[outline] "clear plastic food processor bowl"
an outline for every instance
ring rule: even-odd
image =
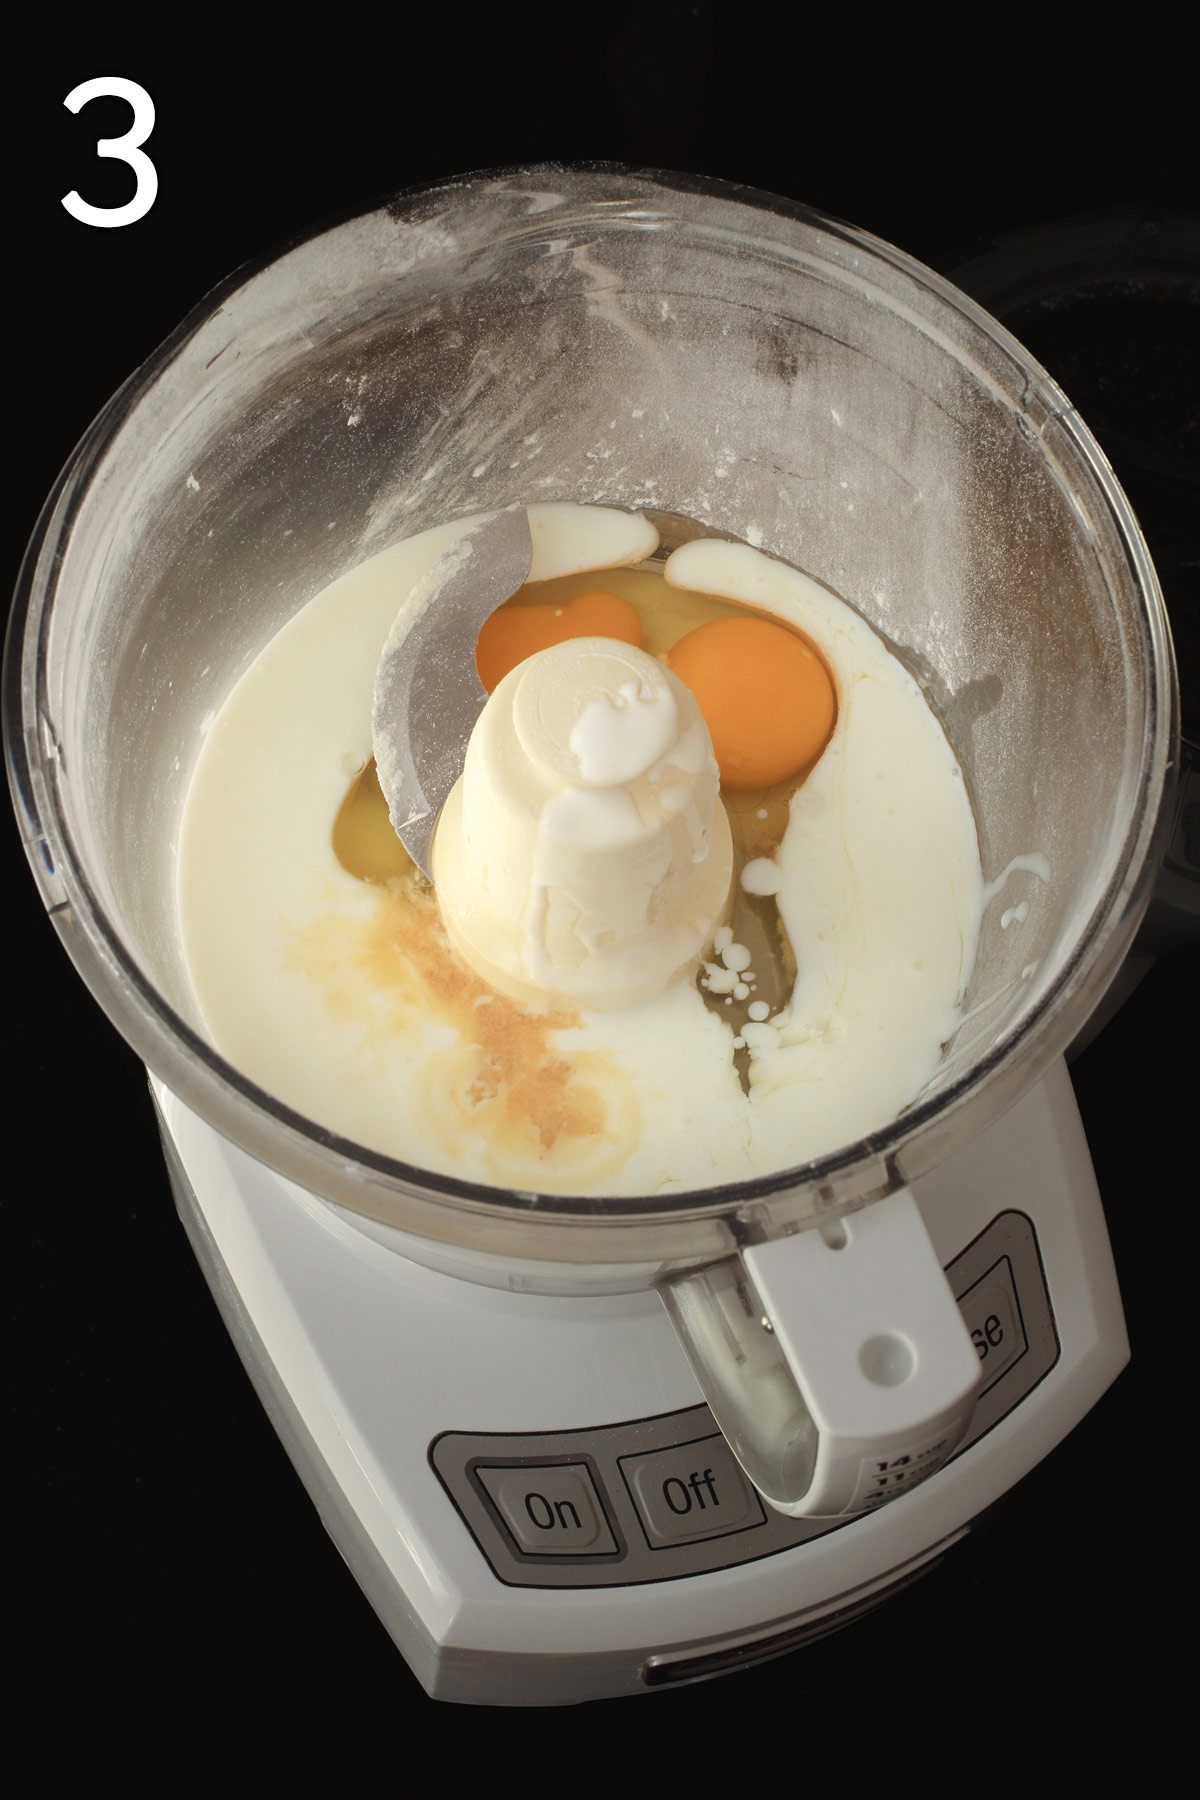
[[[621,1283],[701,1266],[825,1215],[876,1200],[920,1175],[1014,1102],[1070,1040],[1112,976],[1140,918],[1160,838],[1177,714],[1169,634],[1147,548],[1103,455],[1061,392],[1002,329],[949,285],[881,241],[776,198],[684,176],[545,167],[468,178],[407,196],[301,242],[215,291],[111,401],[75,452],[44,509],[20,581],[5,672],[6,742],[17,809],[46,906],[85,982],[148,1067],[222,1134],[313,1192],[481,1267],[506,1257]],[[976,809],[985,877],[1036,851],[1053,871],[1043,902],[1020,935],[989,909],[965,1016],[928,1091],[888,1127],[832,1157],[736,1186],[642,1198],[549,1198],[455,1181],[374,1154],[291,1112],[228,1065],[207,1041],[188,986],[175,917],[174,858],[182,807],[206,718],[284,620],[339,573],[392,542],[452,517],[537,500],[571,500],[653,511],[670,541],[677,517],[758,545],[814,574],[859,608],[921,680],[961,763]]]

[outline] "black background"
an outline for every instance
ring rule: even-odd
[[[1021,1780],[1035,1733],[1049,1779],[1141,1741],[1152,1766],[1160,1744],[1133,1695],[1158,1663],[1163,1601],[1177,1586],[1180,1447],[1160,1429],[1173,1415],[1183,1305],[1178,1216],[1196,1196],[1180,1024],[1196,971],[1187,953],[1164,958],[1073,1069],[1113,1236],[1134,1349],[1133,1364],[1075,1433],[1011,1498],[996,1521],[915,1588],[838,1638],[724,1682],[646,1699],[534,1714],[435,1706],[416,1685],[327,1539],[245,1379],[174,1216],[140,1067],[91,1001],[55,941],[10,830],[4,884],[12,1057],[8,1127],[15,1154],[5,1184],[13,1519],[6,1537],[17,1591],[17,1716],[52,1776],[78,1761],[152,1785],[202,1766],[359,1781],[382,1769],[399,1781],[511,1774],[521,1779],[723,1780],[719,1762],[756,1784],[777,1753],[805,1780],[819,1744],[837,1751],[850,1788],[971,1770],[1003,1750]],[[165,43],[109,29],[45,40],[14,72],[9,114],[8,436],[16,451],[4,519],[10,585],[45,493],[92,415],[214,282],[286,238],[399,189],[470,169],[541,160],[599,159],[696,171],[780,192],[872,230],[944,270],[1019,227],[1124,203],[1196,207],[1189,97],[1173,86],[1170,51],[1106,53],[1043,39],[984,43],[981,26],[814,24],[795,9],[708,4],[597,14],[574,8],[493,18],[481,33],[453,13],[278,19],[273,43],[250,45],[239,17],[184,12]],[[116,72],[143,83],[154,100],[159,199],[144,221],[103,231],[72,221],[59,200],[72,187],[99,206],[129,198],[132,175],[93,156],[94,139],[126,130],[128,109],[104,100],[71,117],[61,101],[82,79]]]

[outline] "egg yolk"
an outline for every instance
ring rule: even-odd
[[[758,617],[726,617],[703,624],[680,639],[667,654],[668,667],[692,690],[709,729],[723,785],[733,790],[769,786],[795,774],[818,757],[832,730],[836,707],[833,684],[823,662],[800,636]]]
[[[575,597],[561,607],[542,605],[504,605],[489,617],[482,628],[476,646],[477,669],[484,688],[490,694],[506,674],[531,655],[556,644],[578,637],[609,637],[640,647],[642,634],[640,617],[630,602],[612,593],[593,591]]]

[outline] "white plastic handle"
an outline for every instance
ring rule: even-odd
[[[800,1498],[771,1504],[794,1517],[828,1517],[865,1512],[903,1493],[940,1468],[966,1432],[980,1375],[979,1359],[916,1204],[906,1189],[825,1227],[809,1229],[741,1252],[779,1347],[809,1411],[816,1433],[816,1458],[810,1485]]]

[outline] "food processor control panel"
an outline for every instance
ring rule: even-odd
[[[693,1576],[760,1559],[845,1527],[853,1520],[795,1520],[766,1506],[744,1474],[705,1404],[666,1414],[584,1429],[530,1433],[443,1432],[430,1447],[431,1464],[497,1578],[510,1586],[567,1588],[631,1585]],[[970,1428],[956,1456],[966,1453],[1035,1388],[1059,1359],[1059,1342],[1033,1225],[1024,1212],[1003,1211],[945,1270],[982,1364],[982,1381]],[[903,1481],[894,1470],[881,1476],[881,1482]],[[895,1486],[880,1490],[879,1502],[891,1497]]]

